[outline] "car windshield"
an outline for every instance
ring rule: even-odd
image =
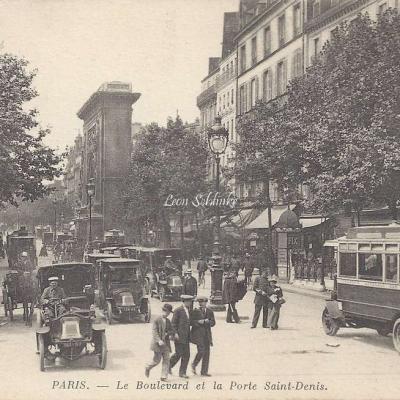
[[[110,277],[111,283],[125,283],[130,281],[134,281],[138,280],[138,270],[135,268],[124,268],[120,267],[122,268],[113,268],[110,272]]]

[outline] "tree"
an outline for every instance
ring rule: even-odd
[[[396,205],[400,197],[400,187],[392,185],[397,181],[400,167],[400,146],[399,137],[400,115],[398,111],[400,106],[400,18],[397,11],[389,10],[374,23],[367,15],[361,15],[349,24],[342,24],[334,33],[330,42],[325,45],[321,54],[303,76],[292,80],[283,102],[258,103],[254,110],[240,119],[238,130],[242,141],[237,147],[234,172],[261,178],[268,177],[277,181],[289,194],[294,192],[299,183],[308,184],[312,195],[305,204],[312,210],[325,213],[351,208],[358,212],[368,204],[385,202],[391,209],[394,217],[397,210]]]
[[[303,144],[303,165],[304,179],[313,193],[308,205],[320,211],[328,212],[349,206],[359,212],[364,206],[380,199],[393,207],[399,198],[400,191],[389,186],[400,164],[399,122],[400,88],[400,18],[397,11],[389,10],[374,23],[367,15],[361,15],[349,24],[344,24],[336,30],[331,40],[324,48],[321,55],[302,77],[293,81],[288,90],[287,106],[291,121],[296,121],[296,129]]]
[[[123,196],[125,201],[124,212],[128,220],[142,229],[145,224],[149,227],[159,227],[163,233],[162,242],[167,246],[171,244],[170,223],[170,218],[172,214],[191,206],[190,200],[205,187],[207,153],[204,145],[198,135],[189,131],[178,116],[175,121],[168,119],[166,128],[161,127],[154,123],[145,127],[138,139],[133,150],[128,178]],[[172,199],[190,199],[187,206],[165,206],[172,203]]]
[[[3,205],[7,203],[17,204],[17,198],[31,201],[41,197],[48,193],[50,189],[42,182],[46,180],[50,181],[61,174],[59,166],[62,156],[57,156],[53,150],[43,144],[43,138],[51,132],[47,129],[41,128],[37,120],[38,114],[37,109],[29,109],[28,103],[38,95],[32,85],[36,72],[28,70],[28,61],[9,54],[1,54],[0,59],[0,201]]]

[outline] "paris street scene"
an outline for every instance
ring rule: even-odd
[[[336,399],[400,399],[400,346],[400,20],[398,0],[134,0],[3,1],[0,19],[0,348],[0,399],[112,400],[117,399]]]

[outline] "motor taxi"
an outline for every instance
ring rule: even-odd
[[[38,317],[38,329],[36,330],[37,350],[40,356],[40,370],[44,371],[49,362],[54,362],[59,358],[70,361],[76,360],[84,356],[92,355],[96,357],[98,365],[101,369],[105,369],[107,358],[107,346],[104,326],[95,323],[96,319],[94,303],[94,269],[92,265],[87,263],[62,263],[39,267],[37,271],[38,287],[41,295],[47,286],[49,277],[58,277],[59,286],[65,291],[66,299],[49,300],[47,303],[41,302]]]
[[[112,324],[114,320],[125,321],[133,321],[136,316],[143,315],[145,322],[150,322],[151,316],[151,309],[149,299],[149,289],[147,281],[141,271],[141,261],[136,259],[116,258],[108,258],[97,261],[99,265],[98,272],[98,280],[100,309],[103,309],[108,324]]]

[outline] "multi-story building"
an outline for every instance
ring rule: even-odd
[[[209,59],[208,75],[201,81],[201,92],[199,96],[197,96],[197,105],[200,110],[200,133],[203,139],[206,140],[207,129],[214,123],[215,116],[217,115],[217,87],[216,82],[219,71],[219,67],[220,57],[213,57]],[[208,167],[208,171],[210,179],[215,178],[215,165],[211,160],[211,164]]]
[[[376,19],[378,15],[384,12],[388,8],[398,8],[399,4],[399,0],[350,0],[346,1],[340,0],[323,1],[319,0],[309,0],[307,4],[306,14],[305,33],[306,65],[311,65],[314,57],[318,56],[325,42],[330,40],[332,34],[342,22],[350,22],[356,18],[359,13],[368,13],[371,19]]]

